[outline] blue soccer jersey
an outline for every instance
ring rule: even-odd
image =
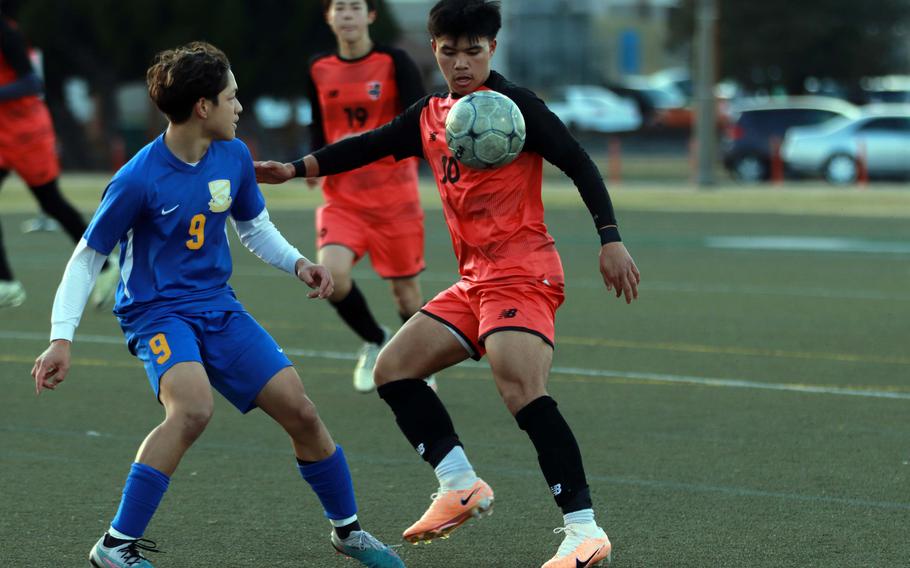
[[[265,207],[264,199],[255,180],[252,158],[246,146],[239,140],[212,142],[201,161],[195,165],[187,164],[172,154],[161,135],[136,154],[111,180],[84,236],[89,246],[100,253],[109,254],[116,244],[120,244],[121,281],[118,287],[114,311],[123,324],[169,312],[191,313],[243,310],[227,282],[233,269],[225,223],[230,215],[238,221],[248,221],[259,215]]]

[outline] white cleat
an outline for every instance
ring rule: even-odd
[[[554,529],[554,533],[564,533],[565,537],[554,556],[541,567],[544,568],[591,568],[604,566],[610,562],[612,557],[612,546],[604,530],[593,522],[582,524],[570,524],[565,527]]]
[[[392,337],[390,330],[383,326],[384,339],[382,343],[378,345],[373,343],[365,343],[359,352],[358,360],[353,373],[353,384],[356,391],[362,393],[370,393],[376,388],[373,377],[373,372],[379,353]]]
[[[26,300],[26,294],[24,288],[19,281],[0,281],[0,308],[9,307],[18,307]]]

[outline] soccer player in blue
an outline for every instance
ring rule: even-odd
[[[308,297],[326,299],[333,291],[332,277],[324,266],[310,262],[285,240],[269,219],[247,147],[234,134],[242,107],[237,98],[237,84],[225,55],[210,44],[197,42],[159,53],[146,75],[150,97],[170,121],[166,132],[136,154],[112,179],[90,224],[69,261],[53,304],[50,346],[37,359],[32,371],[37,392],[58,387],[70,368],[70,346],[90,292],[106,256],[120,243],[121,275],[115,309],[130,351],[143,362],[152,388],[165,410],[165,420],[144,439],[129,473],[118,511],[107,532],[90,551],[90,563],[97,568],[152,568],[142,553],[157,550],[155,543],[142,538],[184,453],[205,429],[213,413],[213,387],[243,413],[259,407],[281,425],[290,436],[300,473],[317,495],[333,527],[330,537],[334,548],[372,568],[401,568],[405,565],[395,553],[360,527],[350,473],[341,448],[334,443],[292,364],[269,334],[245,311],[227,282],[233,268],[224,225],[230,220],[244,245],[264,261],[295,276],[313,289]]]

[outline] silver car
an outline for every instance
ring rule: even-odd
[[[548,101],[547,106],[568,127],[573,130],[608,133],[634,131],[642,126],[642,119],[638,108],[633,101],[620,96],[605,88],[593,85],[570,85],[560,89],[559,96]]]
[[[781,154],[786,166],[794,172],[823,177],[833,184],[848,184],[859,180],[863,166],[870,177],[904,178],[910,176],[910,109],[904,107],[897,109],[873,109],[856,119],[836,118],[816,126],[791,128],[786,134],[781,150]]]

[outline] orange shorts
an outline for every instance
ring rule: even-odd
[[[339,245],[354,251],[356,262],[369,252],[372,267],[380,277],[389,279],[414,277],[425,269],[424,252],[424,235],[423,216],[398,222],[376,222],[351,209],[329,205],[323,205],[316,210],[317,249],[329,245]]]
[[[29,187],[34,187],[46,184],[59,177],[60,169],[56,148],[56,140],[50,118],[40,115],[37,119],[14,125],[0,136],[0,168],[15,171]],[[3,127],[10,127],[5,121]]]
[[[474,359],[479,359],[485,354],[484,339],[497,331],[521,331],[537,335],[551,347],[555,347],[555,313],[564,300],[564,287],[529,281],[519,281],[512,283],[476,284],[460,281],[439,294],[421,309],[422,313],[444,324],[455,333]]]

